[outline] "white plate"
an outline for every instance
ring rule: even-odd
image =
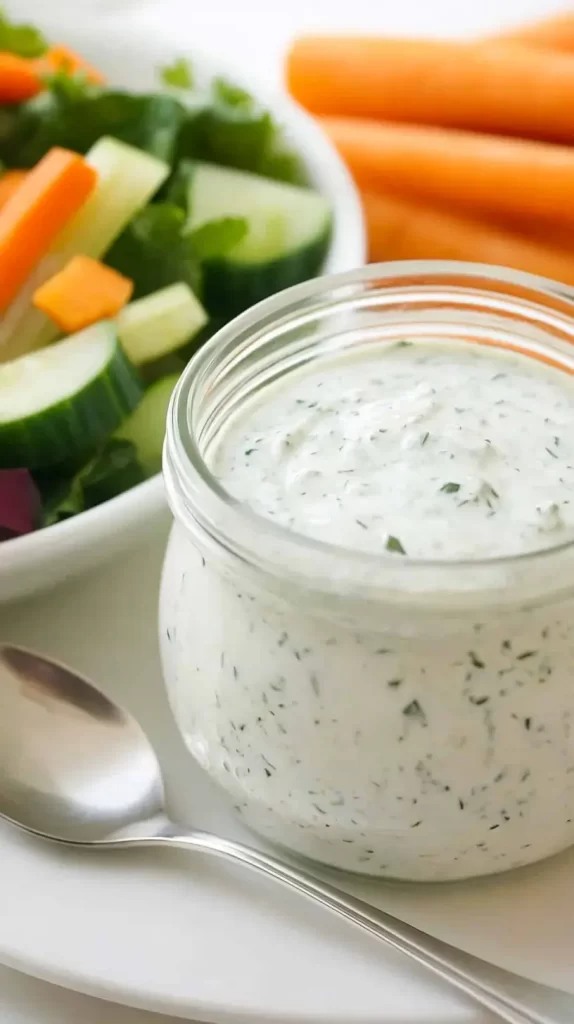
[[[216,57],[199,52],[186,38],[179,48],[171,42],[157,40],[151,32],[129,28],[129,40],[121,33],[98,27],[93,21],[88,31],[77,24],[57,29],[61,38],[101,69],[112,84],[136,90],[159,88],[157,68],[172,61],[175,55],[189,52],[199,82],[223,73],[255,92],[285,127],[287,136],[296,149],[305,157],[312,181],[331,202],[334,213],[334,230],[332,244],[325,266],[325,272],[341,271],[361,265],[365,259],[365,242],[362,213],[356,190],[348,173],[333,147],[314,122],[285,97],[265,93],[247,76],[225,62],[223,68]],[[58,525],[0,544],[0,603],[47,589],[64,578],[80,573],[145,539],[146,531],[155,527],[164,505],[162,479],[157,476],[109,502]]]
[[[489,1021],[397,955],[314,906],[241,870],[180,853],[108,854],[72,853],[28,840],[6,826],[0,829],[0,962],[79,991],[144,1008],[223,1024],[320,1024],[458,1024]],[[48,600],[37,599],[0,612],[0,638],[25,643],[72,662],[135,712],[154,740],[164,767],[173,809],[178,818],[245,839],[225,800],[190,761],[173,726],[161,685],[155,638],[157,580],[163,542],[162,533],[146,551],[53,592]],[[446,886],[381,885],[356,881],[353,890],[475,953],[491,958],[501,965],[574,992],[574,858],[571,854],[527,871],[468,885]],[[574,1020],[574,1004],[557,995],[552,1002],[564,1010],[562,1020]]]

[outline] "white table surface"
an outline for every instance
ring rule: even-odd
[[[271,0],[207,0],[198,4],[190,0],[62,0],[57,6],[59,18],[64,19],[68,10],[75,16],[88,17],[95,10],[113,26],[127,28],[132,20],[154,32],[175,38],[178,51],[199,46],[214,50],[224,57],[228,54],[235,62],[244,61],[246,67],[263,81],[277,83],[280,77],[281,57],[287,40],[301,30],[345,30],[446,35],[489,33],[500,25],[572,8],[572,4],[543,0],[440,0],[336,0],[287,0],[286,4]],[[57,988],[0,967],[0,1021],[4,1024],[98,1024],[168,1024],[172,1019],[108,1004]],[[18,640],[38,635],[38,621],[41,611],[37,605],[23,603],[18,610]],[[46,10],[43,0],[13,0],[7,6],[13,12],[42,20]],[[58,645],[58,653],[65,657],[68,646],[72,661],[77,638],[67,638],[64,623]],[[0,636],[13,618],[13,613],[0,610]],[[122,572],[122,566],[108,569],[112,588],[114,572]],[[58,603],[59,595],[55,592],[48,600]],[[158,550],[162,543],[161,534],[158,538]]]

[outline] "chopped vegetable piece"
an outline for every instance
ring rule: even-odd
[[[574,222],[574,209],[570,200],[574,193],[574,150],[566,146],[430,127],[348,118],[324,118],[321,124],[345,160],[360,186],[379,192],[394,192],[457,206],[479,214],[502,214],[528,218],[538,217]]]
[[[207,314],[189,287],[182,282],[160,290],[130,304],[118,315],[117,326],[119,339],[131,362],[135,365],[154,361],[179,348],[190,340],[207,322]]]
[[[49,48],[38,62],[38,68],[41,73],[64,73],[70,76],[81,75],[91,84],[102,85],[105,80],[101,72],[67,46],[60,44]]]
[[[157,381],[147,390],[141,403],[132,415],[122,425],[115,436],[131,441],[135,446],[139,462],[149,477],[160,471],[167,415],[172,392],[179,378],[175,374]]]
[[[483,222],[454,214],[452,212],[404,199],[367,192],[362,195],[367,223],[369,246],[369,260],[374,261],[415,259],[442,259],[472,261],[520,269],[574,285],[574,255],[530,240]]]
[[[245,218],[249,229],[246,235],[227,251],[227,246],[218,257],[214,254],[203,264],[204,280],[203,300],[209,312],[231,316],[273,293],[314,275],[319,271],[328,249],[331,227],[331,211],[325,198],[312,190],[273,181],[246,172],[198,162],[191,180],[188,229],[195,231],[215,221],[224,224],[226,219]]]
[[[9,105],[22,103],[36,95],[42,88],[42,81],[38,74],[36,62],[9,52],[0,52],[0,103]]]
[[[69,262],[65,268],[36,290],[33,297],[34,306],[43,312],[64,332],[73,333],[91,325],[102,319],[115,317],[129,300],[133,291],[133,282],[116,271],[98,261],[83,255],[78,255]]]
[[[23,170],[8,170],[0,178],[0,210],[5,206],[7,202],[24,181],[28,172]]]
[[[46,252],[58,234],[85,202],[96,185],[97,173],[79,155],[63,150],[53,148],[27,176],[0,212],[0,311],[5,310],[39,260]]]
[[[100,140],[87,155],[86,161],[97,174],[97,185],[92,195],[56,240],[48,254],[38,265],[0,323],[0,361],[13,358],[49,343],[57,336],[57,329],[42,313],[32,307],[32,297],[35,291],[65,265],[75,254],[83,254],[98,259],[104,255],[116,237],[169,175],[169,166],[149,155],[114,139],[105,138]]]
[[[136,407],[142,395],[142,385],[136,370],[129,362],[118,342],[114,323],[107,321],[102,322],[49,347],[0,366],[0,468],[13,468],[24,466],[34,470],[89,457]]]
[[[571,143],[574,139],[574,124],[570,112],[574,106],[574,63],[568,55],[510,44],[488,45],[432,39],[413,39],[382,37],[338,37],[306,36],[295,41],[287,58],[287,78],[291,93],[302,105],[314,113],[368,117],[460,128]]]
[[[40,505],[39,495],[34,482],[28,470],[24,469],[0,470],[0,541],[23,535],[33,531],[37,521]]]

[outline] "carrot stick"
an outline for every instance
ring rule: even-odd
[[[0,55],[0,104],[16,104],[26,101],[38,93],[42,87],[42,82],[37,70],[36,61],[21,57],[15,54],[2,51]]]
[[[0,313],[5,310],[38,261],[46,252],[57,235],[83,204],[95,186],[98,174],[79,155],[60,148],[53,148],[26,176],[24,181],[0,211]]]
[[[457,206],[472,213],[501,214],[522,217],[526,220],[539,217],[574,223],[574,149],[565,146],[444,129],[358,119],[325,118],[320,122],[348,165],[360,186],[380,191],[390,191]]]
[[[62,330],[67,333],[78,331],[102,319],[115,317],[129,300],[133,291],[133,282],[116,271],[98,261],[83,255],[77,255],[59,272],[37,289],[33,296],[33,305],[47,315]]]
[[[433,207],[402,199],[365,192],[362,196],[368,230],[369,260],[374,261],[430,259],[471,261],[509,267],[534,273],[572,285],[574,284],[574,255],[534,242],[498,228]]]
[[[105,80],[101,72],[74,51],[63,45],[57,45],[50,48],[37,62],[37,68],[40,75],[48,73],[55,73],[63,71],[71,75],[83,74],[91,84],[103,84]]]
[[[0,210],[4,207],[8,200],[20,186],[26,177],[27,172],[23,170],[8,170],[0,178]]]
[[[569,56],[508,44],[488,46],[461,42],[374,37],[308,37],[296,39],[287,57],[286,74],[291,94],[305,107],[314,113],[376,118],[572,142],[574,138],[574,62]]]
[[[510,30],[489,38],[493,41],[500,42],[518,43],[567,53],[574,53],[574,12],[566,12],[519,27]]]

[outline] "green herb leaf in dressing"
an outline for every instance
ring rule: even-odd
[[[398,553],[403,555],[407,554],[400,540],[395,536],[389,535],[387,539],[386,546],[386,550],[390,552]]]

